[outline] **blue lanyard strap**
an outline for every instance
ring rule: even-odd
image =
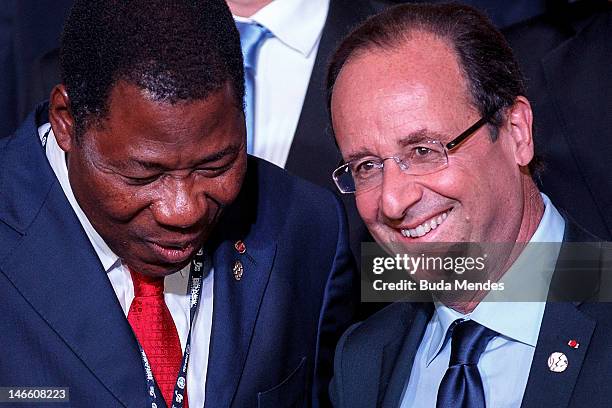
[[[184,395],[187,378],[187,372],[191,348],[190,347],[192,329],[199,303],[203,276],[204,271],[209,272],[212,266],[210,257],[205,255],[204,249],[200,249],[192,261],[190,269],[190,280],[188,290],[190,293],[190,322],[188,334],[180,370],[174,389],[172,404],[171,408],[183,408]],[[164,406],[163,398],[159,389],[154,379],[150,365],[145,353],[139,343],[139,348],[145,372],[149,400],[151,408],[160,408]]]

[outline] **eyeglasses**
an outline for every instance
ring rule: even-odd
[[[398,156],[392,156],[383,158],[373,157],[367,157],[355,159],[343,164],[333,171],[332,177],[339,191],[344,194],[366,191],[379,186],[382,182],[384,165],[385,161],[392,159],[404,173],[411,175],[426,175],[442,170],[448,166],[448,153],[465,141],[491,119],[491,114],[480,119],[454,139],[445,144],[439,141],[428,140],[411,143],[405,146],[403,152]]]

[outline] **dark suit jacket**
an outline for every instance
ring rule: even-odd
[[[557,407],[610,407],[610,379],[612,375],[612,350],[610,346],[612,335],[612,305],[605,303],[584,302],[580,303],[564,302],[549,302],[546,306],[522,404],[523,408]],[[406,382],[409,378],[416,353],[434,309],[432,303],[394,303],[363,322],[352,326],[342,337],[336,351],[334,376],[331,387],[331,395],[335,408],[350,408],[398,407]],[[550,353],[561,351],[568,355],[569,365],[564,373],[555,373],[548,370],[547,361]],[[567,223],[564,242],[591,242],[597,239],[573,224]],[[571,339],[579,339],[580,346],[576,350],[568,347],[567,342]],[[562,247],[555,276],[559,270],[559,262],[565,258]],[[593,270],[586,270],[584,274],[591,274]]]
[[[25,117],[41,100],[47,99],[51,88],[45,89],[41,88],[39,84],[32,84],[32,80],[40,82],[40,74],[35,66],[38,58],[44,53],[57,46],[65,17],[73,0],[2,0],[0,10],[0,138],[10,136]]]
[[[243,188],[237,200],[226,211],[208,246],[213,253],[214,281],[214,311],[206,387],[206,407],[298,407],[325,404],[334,346],[343,330],[350,324],[353,308],[349,295],[355,270],[348,246],[346,219],[341,203],[328,191],[291,177],[280,169],[263,161],[251,157]],[[72,407],[144,407],[146,403],[145,376],[136,341],[103,268],[48,163],[36,132],[46,111],[43,104],[12,137],[0,140],[0,312],[0,386],[69,386]],[[244,274],[240,282],[233,279],[232,268],[236,260],[244,264]],[[238,239],[245,241],[247,252],[240,255],[233,247]]]
[[[539,186],[557,205],[563,208],[580,224],[596,235],[608,240],[612,239],[612,175],[608,167],[612,154],[612,76],[609,71],[612,66],[612,54],[610,43],[612,36],[612,5],[592,6],[591,3],[607,3],[599,1],[583,1],[559,14],[542,16],[507,30],[505,34],[514,51],[527,79],[527,89],[534,113],[535,139],[536,153],[541,156],[544,165]]]

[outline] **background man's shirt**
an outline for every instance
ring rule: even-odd
[[[255,82],[255,108],[254,155],[269,161],[281,167],[285,166],[300,115],[329,7],[329,0],[285,0],[271,2],[249,18],[233,17],[238,21],[259,23],[268,29],[273,35],[265,40],[259,50]]]

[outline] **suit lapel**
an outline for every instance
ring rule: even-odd
[[[596,321],[579,311],[579,303],[549,301],[546,306],[522,404],[522,408],[547,406],[562,407],[568,406],[596,325]],[[561,287],[566,287],[573,284],[564,280],[564,275],[580,276],[583,280],[590,281],[585,286],[583,282],[578,283],[587,290],[581,292],[587,299],[594,295],[592,288],[597,288],[600,270],[587,270],[576,273],[575,269],[567,268],[568,262],[575,261],[584,255],[583,265],[590,265],[585,261],[596,259],[601,252],[598,245],[588,244],[580,247],[577,254],[575,247],[562,246],[557,261],[551,291],[555,291],[555,282],[562,282]],[[593,242],[598,239],[571,222],[566,221],[564,243]],[[549,369],[548,358],[556,352],[564,353],[568,360],[568,368],[562,372],[554,372]],[[568,345],[569,340],[576,340],[579,344],[579,348],[573,348]]]
[[[206,407],[230,407],[237,390],[247,357],[261,302],[269,279],[277,248],[275,240],[248,239],[247,232],[253,209],[257,207],[254,201],[251,206],[241,207],[240,202],[246,199],[242,197],[237,202],[220,223],[221,230],[217,232],[219,239],[213,256],[214,282],[213,318],[206,386]],[[246,250],[242,255],[235,245],[238,240],[243,240]],[[245,185],[250,187],[258,184],[255,180],[246,180]]]
[[[34,117],[30,115],[27,126],[19,131],[4,159],[7,173],[2,181],[5,188],[21,200],[11,200],[12,207],[0,208],[0,215],[17,231],[23,233],[14,248],[2,258],[0,268],[18,291],[40,317],[63,341],[67,347],[91,372],[123,406],[140,407],[145,404],[146,392],[144,372],[136,342],[107,277],[77,218],[66,199],[47,162],[36,133]],[[74,356],[65,355],[65,359],[74,360]]]
[[[554,407],[567,407],[571,397],[586,354],[588,350],[591,338],[596,325],[595,321],[580,312],[574,304],[567,302],[547,303],[536,348],[533,359],[526,389],[523,397],[522,408],[549,406]],[[568,361],[568,368],[562,372],[554,372],[549,369],[548,362],[550,355],[555,352],[560,352],[566,354]],[[568,340],[576,339],[580,345],[576,350],[568,345]]]
[[[385,346],[383,353],[383,357],[381,373],[381,382],[379,386],[378,406],[386,408],[398,407],[407,380],[410,376],[415,356],[433,311],[433,304],[425,304],[416,308],[416,312],[405,322],[406,332],[406,336],[398,342],[394,342]]]
[[[346,343],[342,352],[349,357],[341,359],[342,363],[340,386],[338,390],[343,396],[342,406],[351,407],[397,407],[406,380],[410,375],[413,359],[434,306],[404,302],[390,304],[377,315],[378,319],[368,319],[348,337],[357,336],[361,338]]]

